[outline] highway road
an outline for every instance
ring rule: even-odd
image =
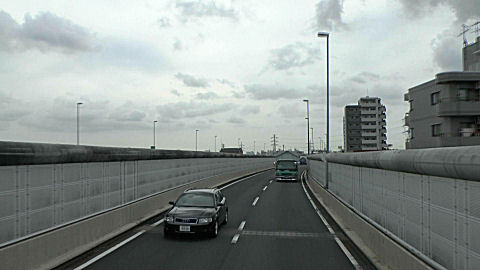
[[[225,269],[364,269],[373,267],[353,256],[357,252],[349,252],[329,230],[313,207],[300,182],[290,183],[272,181],[274,177],[274,170],[269,170],[224,187],[223,191],[227,198],[229,207],[229,222],[221,227],[217,238],[210,238],[202,236],[183,235],[165,239],[163,233],[163,226],[160,217],[134,229],[120,239],[107,243],[76,259],[59,267],[59,269]]]

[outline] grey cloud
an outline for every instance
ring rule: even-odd
[[[379,80],[381,75],[370,72],[369,72],[364,71],[350,78],[351,81],[362,84],[374,82]]]
[[[203,2],[201,1],[178,1],[176,4],[176,8],[178,8],[181,14],[181,18],[184,22],[192,17],[196,18],[205,17],[219,17],[232,19],[237,20],[238,16],[237,12],[232,8],[227,8],[220,6],[214,1]]]
[[[313,93],[310,89],[304,90],[298,90],[287,88],[281,86],[269,85],[252,84],[250,85],[245,85],[245,91],[253,98],[259,100],[264,100],[268,99],[275,100],[285,98],[300,98],[307,97]]]
[[[232,97],[239,99],[241,99],[245,97],[245,94],[237,91],[231,91],[232,95]]]
[[[161,28],[171,27],[172,26],[169,18],[167,17],[162,17],[158,19],[157,20],[157,25]]]
[[[450,32],[448,30],[441,34],[431,41],[432,46],[434,63],[444,71],[451,70],[461,70],[461,61],[462,57],[461,52],[461,44],[459,40],[456,36],[447,34]]]
[[[260,107],[257,105],[245,105],[240,109],[240,113],[244,115],[253,114],[258,114],[260,111]]]
[[[206,100],[215,99],[219,97],[216,93],[212,92],[208,92],[204,93],[198,93],[194,96],[198,99],[201,100]]]
[[[232,82],[228,80],[224,79],[218,79],[217,81],[221,83],[222,84],[227,85],[233,88],[235,88],[235,84]]]
[[[237,124],[244,124],[246,123],[245,119],[239,117],[234,116],[230,117],[227,121],[228,123]]]
[[[21,51],[31,49],[38,49],[44,52],[52,50],[57,50],[68,53],[93,50],[95,46],[95,36],[87,29],[74,23],[67,19],[59,17],[51,13],[47,12],[40,13],[33,17],[28,14],[25,15],[25,22],[22,24],[17,23],[8,13],[0,10],[0,50],[16,50]]]
[[[182,42],[178,39],[175,39],[174,44],[173,42],[173,46],[174,50],[179,51],[183,50],[183,46]]]
[[[316,4],[316,8],[315,27],[316,29],[341,30],[345,30],[349,27],[342,21],[343,7],[343,0],[322,0]]]
[[[306,117],[306,110],[305,106],[301,106],[304,104],[295,104],[290,103],[286,104],[281,104],[278,108],[278,112],[282,117],[283,118],[289,119],[291,118],[302,119],[302,117]]]
[[[179,97],[183,95],[178,91],[179,90],[174,89],[173,88],[170,92],[174,95]]]
[[[216,104],[200,102],[183,102],[171,103],[160,105],[156,107],[158,115],[163,119],[167,118],[172,119],[176,119],[193,118],[205,116],[212,115],[225,112],[231,110],[232,108],[231,104]]]
[[[402,4],[403,8],[408,15],[412,18],[421,18],[433,12],[433,10],[439,6],[444,5],[450,7],[455,14],[458,21],[463,23],[469,19],[478,17],[480,8],[480,1],[476,0],[431,0],[427,1],[409,0],[397,0]]]
[[[320,49],[316,47],[300,42],[295,42],[297,43],[287,45],[281,48],[271,50],[271,54],[269,59],[269,63],[273,69],[278,70],[287,70],[291,68],[297,67],[301,67],[312,64],[317,60],[320,59]]]
[[[196,78],[191,75],[179,73],[178,72],[175,76],[175,77],[183,82],[185,86],[194,87],[205,88],[209,86],[209,84],[207,80],[203,78]]]
[[[167,70],[170,64],[166,60],[155,47],[148,43],[135,40],[125,39],[110,39],[105,41],[102,45],[101,51],[97,53],[98,52],[87,53],[88,57],[82,58],[81,61],[85,61],[87,65],[92,66],[92,63],[100,62],[102,64],[107,64],[129,68],[138,68],[146,70]]]
[[[31,113],[31,112],[26,109],[27,106],[21,102],[21,101],[6,95],[1,92],[0,93],[0,122],[10,122],[18,120]]]
[[[118,121],[140,122],[141,121],[146,117],[145,113],[135,108],[137,106],[130,101],[128,102],[127,102],[123,105],[118,107],[111,113],[110,114],[110,119]]]
[[[123,105],[112,109],[108,101],[91,100],[87,98],[80,99],[84,103],[80,108],[81,131],[92,132],[101,132],[119,130],[146,129],[151,128],[149,124],[142,120],[146,117],[142,111],[144,109],[130,102]],[[39,130],[53,132],[65,132],[67,133],[75,131],[76,115],[76,108],[75,104],[78,100],[73,99],[69,97],[57,97],[49,107],[37,110],[37,112],[22,120],[20,124]]]

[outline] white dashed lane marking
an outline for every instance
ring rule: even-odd
[[[252,205],[252,206],[256,206],[257,203],[259,199],[259,197],[256,197],[253,202]]]
[[[236,244],[237,243],[242,232],[245,226],[246,222],[247,221],[242,221],[238,228],[238,231],[237,232],[232,239],[231,243],[234,244]]]

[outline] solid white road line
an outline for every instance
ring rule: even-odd
[[[266,190],[268,186],[265,186],[263,189],[264,192]]]
[[[258,203],[259,197],[256,197],[253,202],[252,205],[252,206],[256,206],[257,201]]]
[[[150,225],[153,227],[157,226],[162,223],[164,222],[164,218],[163,218],[158,221]]]
[[[145,232],[145,230],[141,230],[143,231],[138,232],[132,236],[123,241],[109,249],[93,258],[85,263],[75,268],[74,270],[80,270],[85,268],[99,260],[124,245],[133,240]]]
[[[356,260],[351,254],[349,251],[340,240],[330,225],[320,212],[319,210],[308,193],[303,182],[304,181],[301,181],[303,189],[307,197],[314,209],[317,214],[321,219],[324,224],[327,228],[330,233],[334,238],[336,242],[347,257],[355,268],[355,269],[359,270],[362,269],[361,267]],[[302,176],[305,177],[305,171]]]
[[[274,180],[270,180],[269,183],[271,184],[273,181]]]
[[[237,181],[235,181],[231,183],[220,188],[220,190],[226,189],[227,188],[233,185],[244,181],[252,177],[258,176],[260,174],[266,171],[262,171],[250,176],[248,176]]]

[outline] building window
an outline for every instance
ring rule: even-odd
[[[439,96],[440,92],[434,92],[436,93],[432,93],[431,96],[431,105],[435,105],[439,103]]]
[[[436,124],[431,126],[432,128],[432,136],[434,137],[443,135],[442,134],[442,125],[440,124]]]
[[[414,107],[413,104],[413,100],[409,100],[410,110],[411,111],[413,111]]]
[[[479,101],[479,95],[480,89],[476,89],[460,88],[457,93],[457,100],[460,101]]]

